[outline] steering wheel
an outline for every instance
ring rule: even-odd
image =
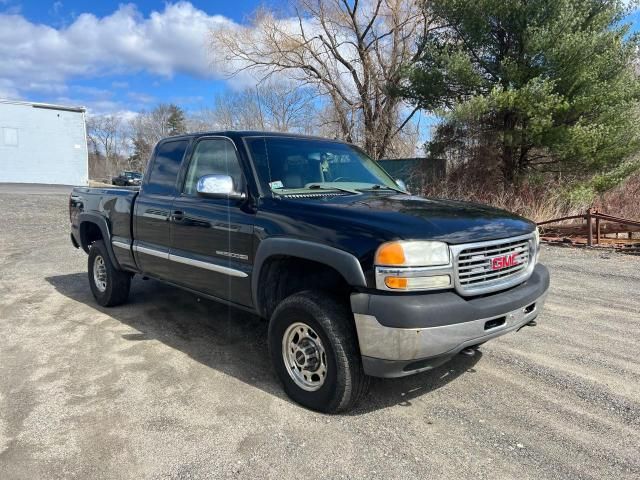
[[[332,182],[345,181],[352,181],[347,177],[339,177],[337,178],[332,180]]]

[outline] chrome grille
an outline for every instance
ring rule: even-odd
[[[508,239],[471,245],[460,245],[456,257],[456,283],[460,293],[471,294],[478,294],[510,287],[524,280],[531,271],[531,258],[534,253],[532,249],[535,242],[528,236],[524,238]],[[494,266],[494,262],[504,262]]]

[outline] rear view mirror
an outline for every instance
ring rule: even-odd
[[[200,177],[196,186],[196,190],[199,195],[214,198],[222,198],[239,199],[244,198],[244,193],[235,191],[232,176],[221,174],[213,174]]]

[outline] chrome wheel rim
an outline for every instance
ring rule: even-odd
[[[103,258],[101,255],[97,255],[94,260],[93,269],[94,282],[97,288],[100,292],[104,292],[107,287],[107,272],[105,263]]]
[[[284,333],[282,343],[282,354],[284,363],[288,373],[297,386],[307,391],[315,391],[321,388],[326,380],[327,370],[327,363],[325,350],[321,340],[317,333],[305,323],[297,322],[289,326]]]

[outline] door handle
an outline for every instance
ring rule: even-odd
[[[179,222],[183,220],[184,218],[184,212],[180,211],[173,211],[171,215],[171,220],[174,222]]]

